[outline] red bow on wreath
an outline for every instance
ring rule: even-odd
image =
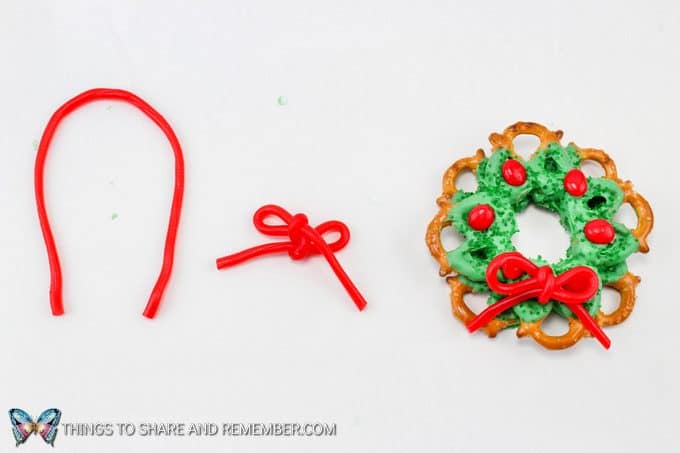
[[[496,256],[490,263],[486,272],[486,278],[489,288],[499,294],[507,296],[486,308],[467,324],[468,332],[473,332],[487,324],[497,316],[506,310],[524,301],[535,298],[542,304],[546,304],[551,300],[562,302],[576,315],[588,330],[607,350],[610,346],[610,340],[582,305],[589,300],[598,292],[599,280],[597,275],[591,268],[584,266],[575,266],[556,277],[549,266],[542,266],[538,267],[518,252],[507,252]],[[529,278],[521,281],[506,283],[501,282],[498,278],[498,270],[502,270],[504,276],[509,279],[517,279],[525,273],[529,274]]]

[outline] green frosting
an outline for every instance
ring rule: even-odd
[[[600,291],[584,306],[593,317],[599,311],[602,285],[618,280],[627,272],[626,259],[639,248],[638,241],[625,226],[611,220],[623,202],[623,191],[611,179],[587,177],[588,189],[581,197],[571,196],[564,188],[564,177],[572,169],[579,168],[581,160],[572,144],[565,147],[556,142],[540,150],[528,162],[523,162],[527,175],[525,183],[519,186],[511,186],[504,180],[501,169],[504,162],[514,157],[507,149],[499,149],[480,162],[476,172],[478,188],[474,193],[459,191],[452,198],[453,205],[448,215],[453,225],[466,239],[461,245],[447,254],[449,264],[459,274],[459,278],[476,292],[490,292],[488,303],[492,304],[504,297],[491,291],[486,284],[485,275],[489,262],[500,253],[516,250],[511,239],[518,230],[515,215],[532,203],[558,214],[562,225],[570,235],[570,245],[563,259],[555,263],[548,263],[540,257],[526,257],[538,265],[550,265],[556,276],[577,265],[588,266],[596,272],[600,281]],[[545,317],[552,312],[568,318],[573,315],[567,306],[557,301],[541,304],[535,299],[521,303],[499,315],[498,319],[523,321],[531,322]],[[615,238],[610,244],[595,244],[586,239],[584,229],[587,222],[600,217],[610,222],[615,230]],[[467,221],[468,212],[478,204],[489,204],[495,211],[495,220],[487,230],[479,231],[471,228]]]

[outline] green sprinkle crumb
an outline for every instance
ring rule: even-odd
[[[116,220],[118,218],[118,214],[116,213],[112,213],[111,218],[111,220]]]
[[[33,140],[32,145],[34,150],[37,150],[39,144],[38,140]]]
[[[288,102],[287,98],[284,96],[279,96],[277,99],[277,104],[280,106],[285,106]]]

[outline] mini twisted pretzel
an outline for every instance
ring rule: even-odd
[[[627,272],[622,278],[615,282],[606,285],[619,293],[619,304],[617,308],[610,313],[606,314],[600,310],[598,317],[598,323],[602,326],[611,326],[621,323],[629,317],[634,307],[636,299],[636,288],[641,280],[641,278],[629,272]]]
[[[569,318],[569,330],[564,334],[556,336],[545,333],[542,329],[543,319],[533,322],[527,322],[521,321],[517,333],[517,337],[530,336],[537,342],[548,349],[563,349],[571,346],[585,336],[590,336],[590,333],[584,327],[580,320],[573,318]],[[627,273],[619,280],[606,286],[613,288],[620,294],[619,307],[609,314],[599,311],[596,321],[599,326],[609,326],[618,324],[622,322],[629,316],[633,309],[636,300],[635,289],[641,279],[631,273]]]
[[[453,315],[465,325],[472,321],[478,315],[464,302],[464,295],[468,293],[472,292],[472,288],[461,282],[458,277],[447,277],[446,281],[450,286],[450,298]],[[515,325],[517,321],[494,319],[481,329],[491,338],[495,337],[502,329]]]
[[[440,208],[438,212],[434,217],[427,228],[426,241],[431,254],[438,262],[440,266],[439,274],[443,277],[453,271],[447,259],[446,252],[441,240],[441,233],[443,229],[450,226],[451,222],[447,219],[448,213],[453,205],[451,199],[458,190],[456,186],[458,175],[464,171],[475,171],[479,163],[485,158],[484,150],[478,149],[474,156],[460,159],[450,166],[444,174],[442,181],[442,194],[438,197],[436,202]]]
[[[561,335],[551,335],[542,330],[543,319],[533,322],[519,321],[520,325],[516,332],[518,337],[530,336],[538,343],[551,350],[564,349],[573,345],[589,333],[578,318],[570,318],[568,322],[568,331]],[[613,312],[606,314],[600,311],[596,320],[597,324],[602,327],[615,325],[624,321],[632,312],[636,298],[635,290],[640,278],[629,272],[616,282],[606,285],[617,291],[620,297],[619,305]],[[453,315],[465,325],[469,324],[477,315],[466,303],[464,299],[465,294],[472,292],[472,288],[462,283],[458,277],[448,277],[447,282],[450,287],[450,298]],[[491,338],[495,337],[501,330],[515,325],[518,321],[494,319],[481,329]]]
[[[441,242],[441,231],[452,224],[447,215],[454,206],[451,199],[457,191],[456,179],[463,170],[470,170],[475,172],[479,164],[485,157],[482,150],[478,150],[473,156],[459,159],[445,172],[442,187],[442,193],[437,199],[438,211],[429,224],[425,238],[430,252],[440,265],[439,274],[444,277],[455,271],[448,262],[447,253]],[[632,182],[619,179],[614,161],[604,151],[591,148],[579,148],[575,145],[569,144],[574,146],[581,160],[593,160],[601,165],[605,173],[604,177],[615,181],[624,194],[623,202],[632,205],[638,219],[636,227],[630,231],[638,241],[640,252],[646,253],[649,249],[647,238],[653,226],[653,213],[647,200],[633,190]],[[550,335],[542,329],[543,318],[533,322],[528,322],[517,319],[501,319],[495,318],[482,328],[489,337],[495,337],[500,330],[520,324],[517,330],[517,337],[529,336],[547,349],[563,349],[571,346],[590,333],[578,318],[568,318],[568,332],[561,335]],[[492,145],[492,154],[501,149],[507,149],[515,159],[523,161],[522,157],[517,155],[514,150],[513,140],[519,135],[526,134],[536,136],[541,141],[535,153],[552,143],[558,143],[563,134],[561,130],[551,131],[539,124],[520,122],[505,129],[502,134],[492,133],[489,138]],[[624,321],[632,312],[636,298],[636,287],[641,279],[628,271],[623,277],[612,283],[605,284],[619,293],[619,306],[610,313],[598,312],[595,321],[599,327],[615,325]],[[465,302],[464,295],[473,291],[471,287],[462,282],[458,276],[448,276],[446,280],[450,287],[450,297],[453,315],[467,326],[477,315]]]
[[[514,139],[520,135],[532,135],[537,137],[540,141],[539,145],[535,151],[545,148],[549,144],[555,142],[559,142],[563,135],[562,130],[551,131],[544,126],[536,123],[528,122],[519,122],[506,128],[502,134],[492,133],[489,137],[489,142],[493,145],[492,152],[502,148],[509,150],[515,158],[521,159],[521,156],[517,155],[514,149]]]
[[[601,150],[590,148],[583,149],[576,147],[579,155],[583,160],[590,160],[598,163],[603,169],[605,173],[604,177],[612,180],[616,182],[622,190],[624,194],[624,203],[630,204],[636,214],[637,220],[637,227],[631,230],[632,234],[638,239],[640,252],[647,253],[649,249],[647,238],[651,231],[654,223],[653,212],[647,200],[633,189],[633,184],[629,181],[623,181],[618,177],[616,167],[614,161],[608,154]]]

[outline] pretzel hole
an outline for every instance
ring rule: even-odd
[[[558,315],[554,314],[549,314],[544,320],[541,325],[543,332],[549,335],[556,336],[560,336],[566,334],[569,330],[569,324],[567,320]]]
[[[600,310],[607,315],[612,313],[618,309],[620,305],[621,299],[620,294],[615,289],[608,287],[603,287],[601,294],[601,305]]]
[[[605,197],[601,195],[596,195],[592,197],[587,201],[588,208],[592,209],[597,209],[604,205],[607,201]]]
[[[547,156],[544,160],[543,165],[545,170],[549,172],[553,173],[559,170],[559,166],[558,164],[552,156]]]
[[[477,314],[484,310],[484,309],[488,307],[487,301],[488,299],[488,294],[480,293],[469,293],[464,296],[464,301],[470,310]]]
[[[617,222],[624,224],[628,229],[632,229],[636,228],[638,222],[638,218],[636,213],[634,209],[630,203],[624,202],[620,207],[614,216],[613,219]]]
[[[581,161],[580,170],[587,176],[595,178],[600,178],[605,176],[605,172],[603,167],[596,161],[590,159],[586,159]]]
[[[513,139],[513,146],[515,153],[523,158],[523,159],[528,160],[533,153],[539,149],[541,142],[539,138],[533,135],[529,134],[521,134]]]
[[[460,246],[464,241],[464,237],[454,228],[449,224],[442,229],[440,234],[441,242],[443,246],[444,250],[453,250]]]
[[[478,260],[485,261],[492,259],[494,256],[494,250],[490,247],[483,247],[481,248],[473,249],[469,252],[472,257]]]
[[[462,190],[466,192],[475,192],[478,187],[476,177],[471,169],[466,169],[459,173],[455,182],[456,187],[458,190]]]

